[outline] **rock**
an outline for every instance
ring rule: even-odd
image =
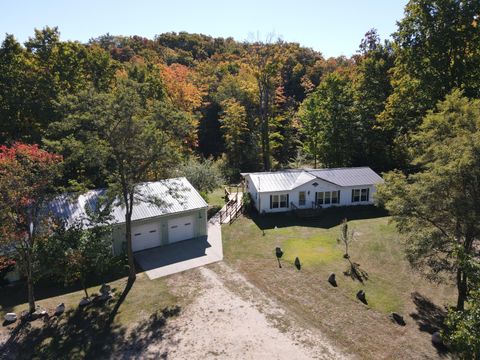
[[[399,325],[404,326],[406,325],[406,323],[402,315],[399,314],[395,312],[392,312],[390,316],[392,320],[393,321]]]
[[[83,307],[89,305],[91,302],[91,300],[87,298],[82,298],[79,304],[79,306]]]
[[[55,309],[54,315],[57,316],[58,316],[64,313],[65,309],[65,305],[64,303],[60,303],[60,305],[59,303]]]
[[[294,264],[299,271],[301,269],[301,265],[300,261],[298,257],[296,257],[294,263]]]
[[[431,339],[433,345],[436,346],[444,346],[443,341],[441,337],[441,335],[439,331],[437,331],[433,333]]]
[[[4,320],[8,323],[12,323],[16,321],[17,320],[17,316],[16,313],[8,313],[4,316]]]
[[[283,256],[283,252],[281,248],[280,247],[276,247],[275,251],[276,255],[277,258],[281,258]]]
[[[358,299],[363,303],[367,305],[368,304],[366,299],[366,295],[364,290],[359,290],[356,295],[357,299]]]
[[[111,290],[111,289],[110,285],[104,284],[102,284],[102,285],[99,291],[100,291],[101,294],[108,294]]]
[[[335,273],[331,273],[328,278],[328,281],[332,286],[337,287],[338,285],[336,281],[336,278]]]
[[[38,318],[43,317],[47,315],[47,311],[43,309],[38,309],[31,315],[33,315]]]

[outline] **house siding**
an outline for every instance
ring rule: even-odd
[[[132,222],[132,225],[136,225],[152,223],[159,223],[161,231],[161,240],[163,246],[169,243],[168,235],[168,221],[177,218],[188,216],[193,216],[195,220],[194,229],[194,238],[198,238],[207,235],[207,208],[202,208],[189,211],[175,213],[148,219],[137,220]],[[114,255],[120,255],[125,252],[126,247],[125,230],[125,224],[120,224],[115,226],[114,227],[112,232],[113,244],[113,251]]]
[[[340,191],[340,195],[339,204],[325,204],[321,206],[324,208],[335,206],[349,206],[373,204],[374,202],[374,195],[376,191],[375,185],[368,185],[344,187],[336,185],[320,179],[315,179],[294,189],[285,191],[259,193],[260,207],[255,206],[260,213],[273,213],[291,211],[291,203],[300,208],[312,208],[315,198],[315,192],[336,191]],[[279,195],[282,194],[289,194],[289,208],[280,208],[270,209],[270,195]],[[352,189],[360,189],[363,188],[369,188],[369,201],[357,202],[352,203],[351,198]],[[301,191],[305,191],[305,205],[301,206],[299,204],[299,194]],[[313,186],[314,182],[318,184],[317,186]]]

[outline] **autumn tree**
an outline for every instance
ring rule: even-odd
[[[0,228],[2,245],[14,249],[19,267],[27,279],[29,311],[35,312],[34,284],[35,260],[35,254],[37,243],[46,240],[52,231],[52,223],[48,211],[48,202],[55,193],[55,181],[58,177],[61,160],[60,156],[42,150],[36,145],[28,145],[20,143],[15,143],[10,147],[0,146]]]
[[[385,175],[385,185],[379,186],[379,197],[391,214],[400,233],[405,236],[407,258],[414,267],[423,271],[431,278],[441,280],[443,275],[453,275],[457,288],[457,310],[463,310],[472,282],[468,264],[472,261],[478,261],[476,250],[480,244],[480,160],[480,101],[465,99],[460,91],[455,91],[438,105],[436,110],[427,115],[414,139],[416,144],[413,165],[420,170],[410,176],[397,171]]]
[[[241,104],[234,100],[229,99],[224,101],[222,104],[223,109],[224,109],[221,121],[221,127],[227,152],[226,153],[229,160],[232,166],[232,168],[240,170],[244,155],[244,146],[248,137],[248,131],[249,133],[246,110]]]

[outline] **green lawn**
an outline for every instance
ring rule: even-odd
[[[225,205],[225,201],[224,197],[225,195],[225,191],[224,187],[219,187],[212,192],[207,195],[208,199],[207,203],[211,206],[223,207]]]
[[[299,219],[289,214],[243,217],[233,224],[223,226],[224,252],[225,260],[261,289],[287,307],[308,326],[318,327],[328,334],[341,346],[366,358],[392,358],[394,349],[399,349],[395,336],[401,336],[403,344],[411,350],[419,353],[418,358],[436,356],[435,351],[429,343],[429,334],[420,331],[422,316],[427,317],[419,307],[420,301],[416,303],[412,300],[417,293],[427,304],[431,298],[440,306],[452,301],[454,294],[454,287],[432,284],[413,272],[405,259],[400,236],[384,213],[372,207],[359,207],[354,209],[342,208],[324,212],[319,219]],[[360,264],[360,268],[369,275],[363,284],[343,274],[349,267],[348,261],[343,258],[344,247],[336,242],[340,231],[340,223],[343,218],[349,218],[349,227],[355,231],[355,239],[349,250],[351,261]],[[387,316],[393,311],[402,313],[408,322],[404,329],[391,323]],[[361,289],[365,290],[368,306],[361,304],[356,298],[356,292]],[[280,246],[284,252],[280,269],[275,256],[275,246]],[[328,275],[333,272],[337,275],[338,288],[333,288],[327,281]],[[294,266],[294,260],[298,256],[302,265],[300,272]],[[386,349],[380,341],[396,344]]]

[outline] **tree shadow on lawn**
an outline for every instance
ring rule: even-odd
[[[418,292],[414,292],[411,294],[412,300],[416,307],[416,312],[411,313],[410,317],[415,320],[420,331],[429,333],[430,335],[437,331],[445,328],[444,321],[446,317],[447,313],[445,309],[438,306],[429,299]],[[444,346],[435,346],[436,349],[439,355],[445,355],[448,353],[448,349]]]
[[[265,230],[272,229],[276,227],[281,228],[295,226],[313,227],[327,229],[337,226],[345,219],[352,220],[371,219],[384,217],[388,216],[388,212],[384,209],[371,205],[359,205],[355,206],[349,206],[333,207],[322,210],[316,217],[310,218],[303,218],[296,216],[293,212],[266,214],[262,215],[257,212],[252,212],[249,216],[255,223],[260,230]]]
[[[27,302],[28,298],[27,285],[24,279],[0,288],[0,310],[5,313],[10,312],[14,312],[14,307]],[[79,291],[83,291],[83,288],[78,284],[70,286],[62,286],[50,280],[41,280],[34,285],[35,300],[39,301],[50,298],[68,294]],[[128,276],[128,270],[125,268],[110,273],[102,278],[96,278],[88,279],[87,284],[87,288],[99,286],[104,283],[110,283]],[[138,274],[144,271],[136,263],[136,273]],[[83,293],[78,300],[79,301]]]
[[[68,311],[59,317],[52,317],[37,320],[31,323],[23,321],[14,329],[10,338],[1,350],[2,359],[37,358],[80,358],[93,359],[114,357],[122,359],[143,358],[141,352],[147,348],[150,343],[163,339],[165,328],[168,318],[176,316],[180,313],[180,307],[166,308],[153,314],[149,318],[139,322],[131,329],[113,322],[119,303],[126,297],[125,292],[116,296],[107,304],[93,304],[86,307]],[[166,358],[167,354],[155,355]]]

